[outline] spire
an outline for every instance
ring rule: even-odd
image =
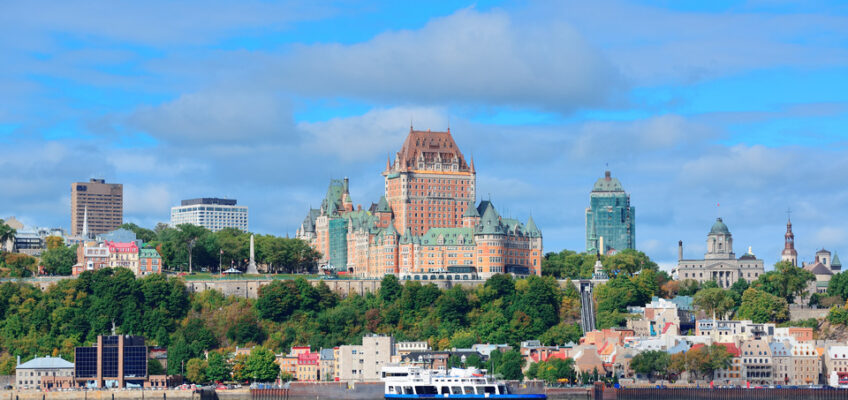
[[[477,172],[475,170],[474,163],[473,154],[472,152],[470,159],[470,163],[469,167],[472,173],[473,173]]]
[[[477,210],[472,201],[468,201],[466,209],[463,215],[463,218],[478,218],[481,216],[480,215]]]
[[[786,232],[785,235],[785,245],[784,249],[781,254],[781,261],[788,261],[797,267],[797,252],[794,246],[794,234],[792,231],[792,226],[791,221],[788,216]]]
[[[391,168],[390,155],[391,154],[387,153],[386,170],[387,172],[390,171]]]
[[[836,270],[841,270],[842,265],[837,252],[836,254],[835,250],[831,261],[831,269]]]
[[[526,226],[527,233],[528,233],[530,237],[541,237],[541,233],[537,226],[536,225],[531,215],[528,219]]]
[[[388,204],[386,199],[385,196],[381,196],[381,197],[375,210],[376,213],[390,213],[391,209]]]

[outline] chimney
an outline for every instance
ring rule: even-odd
[[[678,244],[678,261],[682,260],[683,254],[683,247],[682,240],[680,240]]]
[[[609,170],[605,171],[605,178],[606,180],[610,180],[611,178],[611,174]]]
[[[20,362],[21,358],[19,354],[17,357],[17,362],[16,366],[20,366],[21,363]]]

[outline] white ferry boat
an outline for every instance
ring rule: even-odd
[[[381,371],[381,377],[385,384],[385,399],[498,399],[521,400],[543,400],[548,397],[544,394],[512,394],[505,382],[495,380],[484,372],[476,369],[463,369],[453,368],[448,371],[440,370],[431,370],[413,366],[385,365]]]

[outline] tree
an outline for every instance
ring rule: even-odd
[[[253,381],[264,382],[268,382],[276,380],[280,372],[280,368],[275,362],[275,357],[273,352],[261,346],[257,346],[252,351],[245,361],[245,373],[248,378]]]
[[[805,269],[797,267],[786,261],[782,261],[775,264],[773,271],[766,272],[757,279],[751,286],[783,299],[787,302],[792,302],[795,296],[802,295],[807,292],[808,283],[815,280],[815,275]]]
[[[730,311],[736,306],[736,304],[730,292],[720,288],[703,289],[696,293],[694,297],[693,302],[696,306],[705,312],[708,316],[717,315],[722,318],[725,318]]]
[[[564,381],[568,383],[577,383],[577,374],[574,365],[574,359],[549,358],[548,360],[531,364],[526,375],[530,379],[538,378],[543,380],[550,385]]]
[[[208,380],[215,382],[223,382],[231,379],[231,366],[229,363],[221,353],[216,351],[211,351],[208,356],[206,373]]]
[[[135,234],[137,239],[142,240],[142,242],[147,243],[154,241],[157,237],[157,233],[152,230],[140,227],[134,223],[124,223],[118,228],[129,230]]]
[[[157,359],[153,358],[148,358],[148,365],[147,369],[148,371],[148,375],[164,375],[165,371],[163,367],[161,362]]]
[[[466,325],[466,315],[470,308],[466,293],[462,287],[458,285],[446,291],[440,296],[436,303],[440,320],[445,324],[452,324],[456,326],[462,326]]]
[[[41,255],[41,260],[46,273],[50,275],[71,275],[73,266],[76,262],[76,245],[70,248],[61,245],[47,250]]]
[[[384,276],[381,282],[380,291],[379,291],[381,300],[385,303],[392,303],[402,295],[403,288],[400,284],[398,279],[396,275],[390,274],[385,276]]]
[[[60,247],[64,247],[64,240],[63,238],[59,236],[55,236],[51,235],[52,236],[47,236],[45,239],[46,249],[48,250],[52,250]]]
[[[519,351],[513,349],[503,353],[499,363],[496,368],[496,372],[501,375],[502,375],[503,379],[510,380],[523,380],[523,375],[522,370],[524,366],[525,362]]]
[[[568,323],[560,322],[559,324],[555,325],[539,337],[539,340],[545,345],[562,345],[569,342],[576,343],[578,342],[583,333],[579,323]]]
[[[699,290],[700,286],[696,280],[692,279],[686,279],[679,282],[678,290],[677,294],[683,296],[692,296]]]
[[[186,374],[186,378],[190,381],[196,383],[201,383],[206,382],[206,378],[205,371],[207,367],[206,361],[200,358],[192,358],[187,362],[185,366]]]
[[[285,281],[275,281],[259,289],[259,297],[255,306],[260,318],[269,319],[278,322],[282,322],[288,318],[293,312],[300,308],[300,293],[295,282],[289,280]]]
[[[737,317],[741,319],[749,319],[756,323],[777,322],[782,322],[788,320],[789,316],[788,304],[786,300],[782,298],[754,288],[750,288],[743,293],[742,302],[737,312]]]
[[[612,256],[603,257],[602,261],[605,271],[611,278],[620,274],[628,276],[632,276],[645,269],[658,270],[658,265],[649,258],[645,253],[632,249],[625,249]]]
[[[671,360],[670,355],[664,351],[654,351],[652,350],[639,353],[632,358],[630,366],[637,373],[648,375],[649,380],[653,381],[656,373],[664,373],[669,367]]]
[[[836,274],[832,276],[828,284],[827,293],[831,296],[840,296],[843,302],[844,301],[848,300],[848,271],[844,271]]]
[[[569,250],[563,250],[558,253],[550,252],[546,254],[542,260],[542,276],[551,276],[557,279],[581,279],[590,278],[594,270],[594,265],[596,258],[595,254],[583,253],[579,253]]]
[[[13,228],[6,224],[4,220],[0,218],[0,251],[4,250],[6,243],[10,241],[14,242],[14,238],[16,237],[17,231]]]

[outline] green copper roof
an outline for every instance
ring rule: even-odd
[[[532,217],[533,216],[530,216],[526,224],[525,228],[527,235],[534,238],[538,237],[541,237],[541,232],[536,225]]]
[[[466,209],[463,215],[463,217],[468,217],[479,218],[480,216],[476,208],[473,204],[473,202],[469,201],[467,205]]]
[[[481,220],[476,229],[476,234],[498,234],[502,235],[506,233],[503,225],[502,225],[500,217],[491,202],[487,201],[483,201],[480,206],[485,207],[482,214]]]
[[[390,208],[386,199],[385,196],[381,196],[381,197],[376,208],[375,212],[391,212],[391,208]]]
[[[716,221],[712,227],[710,231],[710,234],[730,234],[728,227],[724,224],[721,218],[719,217]]]
[[[333,215],[339,208],[342,202],[342,197],[345,192],[345,184],[343,180],[335,179],[331,179],[324,199],[322,202],[322,210],[329,215]],[[332,212],[330,211],[332,206]]]
[[[447,245],[474,245],[473,228],[430,228],[420,239],[420,244],[428,246]]]
[[[143,248],[139,250],[140,252],[139,256],[143,258],[161,258],[160,254],[155,250],[157,249],[149,248]]]
[[[411,228],[407,227],[399,242],[401,244],[408,244],[413,243],[413,235],[412,237]]]
[[[837,267],[835,266],[841,267],[841,263],[839,259],[838,255],[835,251],[831,261],[831,266],[833,267]]]
[[[617,178],[611,178],[610,171],[606,171],[604,177],[597,180],[592,191],[595,192],[623,192],[623,188],[620,182]]]

